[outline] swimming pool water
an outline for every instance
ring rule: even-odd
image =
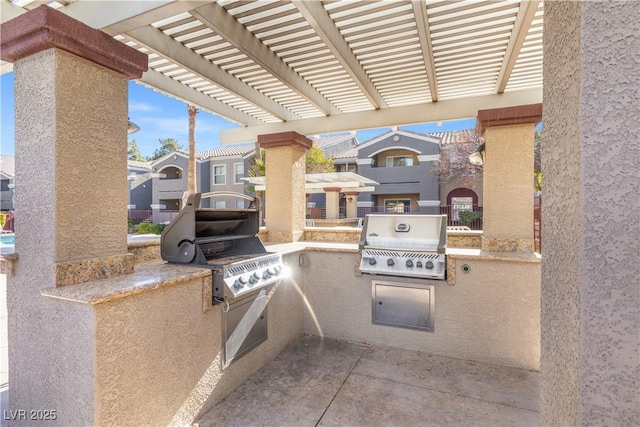
[[[0,236],[0,247],[13,246],[15,245],[15,236],[11,235],[7,236]]]

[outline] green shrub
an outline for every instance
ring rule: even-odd
[[[165,224],[159,224],[153,223],[155,224],[151,224],[150,231],[152,233],[158,235],[160,235],[166,226]]]
[[[458,213],[460,223],[465,226],[469,226],[475,221],[482,218],[483,211],[462,211]]]
[[[1,215],[0,213],[0,224],[3,228],[6,224],[6,214],[2,213]]]
[[[143,222],[143,223],[138,224],[137,229],[137,233],[142,234],[149,234],[150,232],[150,228],[152,225],[152,223],[147,223]]]
[[[162,232],[166,226],[165,224],[151,223],[143,222],[138,224],[136,229],[137,233],[142,234],[154,234],[158,235],[162,233]]]

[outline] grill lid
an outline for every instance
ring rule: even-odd
[[[176,263],[185,263],[208,264],[209,260],[225,257],[255,253],[265,253],[266,250],[257,236],[260,222],[260,209],[258,199],[240,193],[230,192],[213,192],[204,194],[198,193],[190,194],[185,205],[176,217],[164,230],[161,236],[161,256],[163,260]],[[250,200],[249,208],[245,209],[208,209],[199,207],[201,198],[219,197],[229,196]]]
[[[434,252],[444,254],[446,249],[446,229],[447,219],[446,215],[421,215],[399,214],[370,214],[365,217],[359,245],[359,249],[416,250]]]

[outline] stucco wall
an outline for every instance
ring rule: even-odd
[[[516,125],[488,127],[485,132],[486,149],[483,170],[483,223],[484,237],[495,239],[533,239],[533,209],[534,197],[533,179],[534,153],[533,147],[534,137],[534,123]]]
[[[11,380],[11,409],[57,409],[59,425],[85,425],[93,422],[85,416],[93,406],[91,395],[93,367],[81,356],[91,351],[91,342],[85,338],[92,335],[91,316],[84,308],[73,306],[61,311],[40,295],[40,289],[55,286],[54,261],[126,253],[126,180],[127,78],[61,51],[49,49],[14,63],[15,82],[16,178],[20,189],[16,194],[19,213],[16,218],[16,250],[19,255],[14,276],[9,278],[7,294],[9,337],[9,373]],[[113,159],[110,168],[99,168],[93,160],[108,157]],[[109,206],[99,204],[100,194],[108,194]],[[91,93],[93,97],[77,97],[83,93]],[[63,338],[59,334],[60,329],[68,332]],[[34,425],[28,419],[25,425]]]
[[[217,305],[206,312],[202,312],[203,278],[95,306],[96,335],[95,339],[96,359],[96,425],[190,425],[199,414],[203,413],[255,372],[278,355],[286,345],[303,334],[303,304],[298,290],[296,276],[282,282],[275,290],[268,304],[268,339],[221,371],[222,343],[222,305]],[[297,256],[285,257],[285,262],[297,264]]]
[[[471,273],[456,272],[456,285],[449,285],[444,281],[431,281],[383,276],[363,275],[357,278],[354,272],[356,254],[351,253],[307,251],[302,272],[305,296],[308,302],[305,313],[305,332],[356,341],[417,350],[448,356],[530,369],[539,369],[540,333],[540,264],[532,263],[472,260],[465,261],[472,267]],[[405,283],[424,283],[435,284],[435,333],[372,324],[371,280],[382,280]]]
[[[640,3],[632,1],[616,2],[545,2],[544,126],[541,143],[542,170],[544,178],[543,238],[545,254],[542,273],[542,369],[541,420],[545,425],[638,425],[640,421],[638,394],[640,387],[640,312],[639,265],[640,207],[639,203],[640,119],[637,106],[640,84],[638,69],[640,62]]]

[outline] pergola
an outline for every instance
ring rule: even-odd
[[[163,271],[183,278],[196,304],[190,305],[175,280],[152,269],[136,284],[123,226],[126,208],[126,87],[130,78],[245,126],[221,133],[222,143],[257,141],[265,150],[270,172],[265,184],[275,191],[277,211],[268,215],[271,241],[297,242],[304,231],[304,154],[312,144],[305,135],[475,117],[486,142],[484,170],[485,200],[482,252],[457,258],[488,265],[479,281],[460,272],[456,286],[440,287],[463,297],[485,285],[494,289],[474,301],[491,321],[496,311],[513,308],[529,292],[528,307],[539,313],[524,317],[540,321],[530,336],[535,348],[529,356],[542,364],[541,423],[551,425],[637,425],[640,418],[637,404],[639,345],[638,241],[639,125],[638,115],[640,3],[632,1],[547,2],[543,27],[540,1],[170,1],[62,1],[1,0],[3,58],[16,63],[16,157],[18,258],[1,259],[0,267],[9,264],[10,364],[15,408],[62,408],[78,425],[112,423],[132,408],[126,405],[144,389],[139,382],[151,378],[162,394],[187,374],[198,357],[206,371],[202,378],[219,377],[207,346],[205,356],[193,351],[181,375],[163,377],[160,361],[170,368],[183,365],[185,348],[203,347],[197,333],[210,337],[210,324],[199,308],[204,297],[202,278],[173,269]],[[529,226],[533,131],[541,116],[543,66],[545,126],[541,141],[545,205],[543,212],[545,252],[543,263],[533,252]],[[189,334],[173,333],[174,345],[156,345],[161,357],[137,360],[157,341],[132,340],[134,349],[118,345],[126,332],[136,337],[141,324],[162,331],[189,318]],[[325,282],[364,281],[350,272],[336,279],[306,275],[318,291],[326,288]],[[492,347],[503,338],[521,338],[520,330],[487,340],[472,335],[462,342]],[[523,313],[514,312],[478,331],[482,333],[513,324]],[[112,273],[118,295],[105,295],[103,278]],[[132,379],[113,375],[127,356]],[[100,405],[101,398],[123,405],[123,411]],[[100,204],[79,196],[100,192]],[[512,300],[500,300],[506,289],[517,290]],[[179,410],[194,411],[187,399]],[[41,4],[49,4],[68,16],[51,11]],[[131,385],[132,393],[123,392],[119,384]],[[523,346],[505,346],[503,354]],[[142,404],[156,404],[158,400],[144,398]],[[151,415],[165,409],[160,402]],[[35,7],[28,17],[17,17]]]
[[[458,2],[434,0],[366,1],[254,1],[232,0],[210,1],[70,1],[2,0],[0,13],[4,22],[44,3],[149,55],[149,68],[138,81],[142,84],[240,124],[245,127],[221,132],[221,143],[255,141],[258,135],[292,130],[307,135],[474,117],[478,110],[538,103],[542,101],[542,43],[543,1]],[[11,64],[1,63],[2,72],[10,71]]]

